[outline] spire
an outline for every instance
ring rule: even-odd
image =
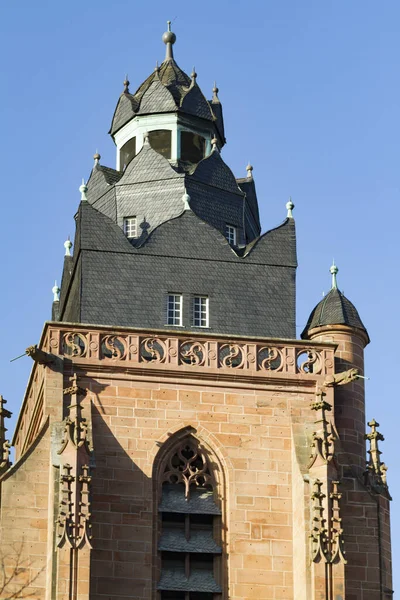
[[[97,149],[94,155],[93,154],[94,162],[94,166],[96,166],[98,165],[101,158],[101,156],[98,152]]]
[[[286,204],[287,214],[287,218],[293,218],[293,216],[292,212],[295,206],[293,202],[291,197],[289,197],[289,201]]]
[[[60,298],[60,289],[58,285],[56,280],[55,283],[52,289],[53,297],[53,302],[59,302]]]
[[[247,176],[250,180],[252,177],[253,166],[249,162],[246,167],[247,175]]]
[[[165,60],[168,60],[173,59],[173,44],[174,44],[176,40],[176,36],[171,30],[171,21],[167,21],[168,30],[164,33],[162,37],[162,41],[166,44],[166,51]]]
[[[212,92],[213,92],[212,103],[218,103],[220,102],[218,96],[219,89],[217,86],[215,80],[214,82],[214,86]]]
[[[331,289],[337,289],[337,280],[336,276],[338,272],[338,268],[335,264],[334,259],[331,267],[330,268],[330,272],[332,275],[332,285]]]
[[[125,79],[123,83],[124,87],[124,93],[129,93],[129,88],[130,82],[128,78],[128,74],[126,74]]]
[[[86,184],[85,183],[84,178],[82,178],[82,183],[80,187],[79,186],[79,190],[81,193],[81,201],[87,201],[86,193],[88,189]]]
[[[70,240],[70,239],[69,235],[67,239],[64,243],[65,252],[65,256],[71,256],[71,249],[73,244],[72,243]]]

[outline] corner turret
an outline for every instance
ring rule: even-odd
[[[353,369],[357,369],[359,375],[364,376],[364,348],[370,341],[368,333],[355,307],[338,288],[337,283],[338,268],[334,263],[329,270],[332,276],[332,287],[329,293],[317,305],[311,313],[301,337],[305,339],[334,342],[338,345],[335,354],[335,372],[340,373]],[[364,380],[361,376],[350,383],[336,388],[335,393],[335,421],[341,442],[342,449],[348,456],[348,460],[343,460],[343,464],[350,464],[353,471],[361,477],[365,469],[365,403]]]

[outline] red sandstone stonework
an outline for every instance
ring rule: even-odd
[[[214,573],[223,592],[214,596],[220,600],[287,599],[300,600],[379,600],[391,597],[389,506],[387,487],[377,494],[364,478],[366,460],[364,394],[362,379],[336,386],[333,374],[354,368],[363,371],[363,340],[340,326],[316,332],[311,341],[240,339],[200,336],[193,339],[176,334],[123,329],[117,330],[50,323],[45,328],[40,347],[46,354],[37,355],[14,437],[17,461],[1,477],[1,541],[3,553],[20,543],[26,570],[0,596],[5,599],[24,581],[24,597],[63,600],[156,599],[160,570],[158,547],[160,531],[159,480],[166,448],[187,438],[195,441],[208,458],[221,517],[215,534],[224,549]]]

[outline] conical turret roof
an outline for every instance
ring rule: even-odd
[[[308,339],[310,331],[315,328],[333,325],[345,325],[364,332],[369,340],[368,333],[361,319],[357,310],[351,301],[337,288],[336,279],[337,268],[334,264],[331,268],[331,272],[333,276],[333,283],[332,288],[328,294],[318,303],[309,316],[306,326],[301,335],[302,339]]]

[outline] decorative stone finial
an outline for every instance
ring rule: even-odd
[[[128,76],[126,73],[125,79],[123,83],[124,87],[124,93],[129,93],[129,88],[130,82],[128,78]]]
[[[371,429],[370,433],[365,435],[365,439],[371,443],[368,451],[369,457],[365,474],[366,483],[376,492],[380,493],[384,492],[388,494],[386,474],[387,468],[385,464],[380,460],[381,452],[379,449],[379,441],[384,441],[384,436],[376,429],[379,427],[379,423],[374,418],[367,424]]]
[[[218,141],[215,135],[214,135],[212,139],[211,138],[212,151],[219,151],[218,146]]]
[[[332,288],[330,289],[337,289],[337,278],[336,276],[338,272],[338,268],[335,264],[334,259],[331,267],[330,268],[330,272],[332,276]]]
[[[98,165],[101,158],[101,156],[98,152],[97,149],[94,155],[93,154],[94,162],[94,166]]]
[[[166,53],[165,60],[173,59],[173,44],[174,44],[176,40],[176,36],[171,30],[171,21],[167,21],[168,30],[164,33],[162,37],[162,41],[166,44]]]
[[[252,178],[252,175],[253,167],[249,162],[246,167],[247,175],[248,178]]]
[[[82,183],[80,187],[79,186],[79,190],[81,193],[81,201],[87,201],[86,193],[88,190],[87,186],[85,183],[84,178],[82,178]]]
[[[64,243],[65,252],[65,256],[71,256],[71,249],[73,245],[71,241],[69,235],[67,239]]]
[[[53,301],[55,302],[59,302],[60,298],[60,289],[58,285],[56,280],[55,283],[52,289],[53,297]]]
[[[185,191],[182,197],[182,200],[184,204],[184,210],[191,210],[190,207],[190,201],[191,199],[185,188]]]
[[[293,218],[293,214],[292,212],[295,206],[293,202],[291,197],[289,197],[289,201],[286,204],[287,214],[287,218]]]
[[[219,100],[218,95],[219,89],[217,86],[215,80],[214,82],[214,86],[212,90],[213,93],[212,102],[217,103],[219,103]]]

